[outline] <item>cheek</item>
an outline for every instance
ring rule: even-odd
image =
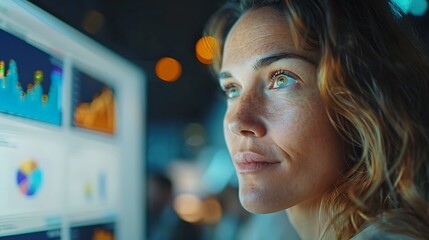
[[[276,144],[290,154],[299,150],[303,144],[308,143],[309,140],[315,132],[313,128],[314,120],[318,118],[319,113],[315,111],[309,103],[300,103],[300,104],[281,106],[272,107],[272,112],[267,125],[269,129],[270,136]]]
[[[234,141],[232,140],[233,136],[233,135],[229,130],[227,122],[227,115],[225,115],[223,123],[223,130],[225,141],[227,146],[231,153],[231,151],[232,145]]]
[[[298,105],[286,112],[277,116],[271,123],[271,137],[277,146],[283,151],[287,153],[290,157],[289,163],[292,169],[301,173],[303,178],[307,177],[318,178],[322,181],[325,177],[329,182],[331,177],[327,177],[325,174],[337,177],[338,173],[344,164],[343,143],[330,121],[325,110],[325,107],[319,98],[313,98],[311,101]]]
[[[273,114],[271,114],[272,118],[270,119],[273,137],[277,138],[280,141],[284,141],[288,142],[294,146],[302,146],[312,142],[319,138],[327,140],[333,135],[334,130],[332,125],[329,120],[326,110],[326,108],[318,94],[314,93],[302,94],[304,95],[300,99],[288,104],[272,104],[272,108]]]

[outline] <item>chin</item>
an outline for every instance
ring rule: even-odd
[[[276,206],[277,204],[267,198],[266,194],[251,191],[249,192],[240,189],[240,202],[244,209],[248,211],[249,212],[256,214],[262,214],[273,213],[279,211],[284,210],[284,208]]]

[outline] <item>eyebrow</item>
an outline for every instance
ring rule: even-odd
[[[287,59],[294,58],[303,60],[313,65],[316,65],[314,61],[307,57],[299,54],[287,52],[284,52],[280,53],[276,53],[262,58],[257,60],[253,65],[252,63],[252,67],[255,71],[261,68],[269,66],[269,65],[282,59]],[[219,80],[230,78],[233,77],[231,73],[227,71],[224,71],[219,73]]]
[[[266,67],[273,63],[282,59],[287,59],[294,58],[303,60],[315,65],[314,61],[311,60],[307,57],[299,54],[293,53],[286,52],[282,53],[278,53],[267,56],[260,59],[256,61],[257,62],[251,66],[256,70],[258,70],[261,68]]]
[[[220,72],[219,75],[219,80],[224,79],[231,78],[232,76],[230,72],[226,71],[222,72]]]

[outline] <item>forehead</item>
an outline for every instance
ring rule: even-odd
[[[299,54],[307,57],[313,60],[317,61],[317,54],[312,51],[306,51],[300,46],[304,45],[302,39],[297,45],[293,40],[287,20],[279,11],[269,7],[261,8],[247,11],[235,24],[229,33],[226,39],[223,55],[222,66],[228,66],[231,64],[237,64],[242,63],[244,59],[251,61],[267,54],[281,52],[287,52]]]

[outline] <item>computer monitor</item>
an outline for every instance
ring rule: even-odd
[[[0,240],[30,239],[35,240],[99,240],[106,239],[137,240],[144,239],[144,210],[143,195],[145,145],[144,141],[145,77],[139,68],[62,22],[27,1],[0,0]]]

